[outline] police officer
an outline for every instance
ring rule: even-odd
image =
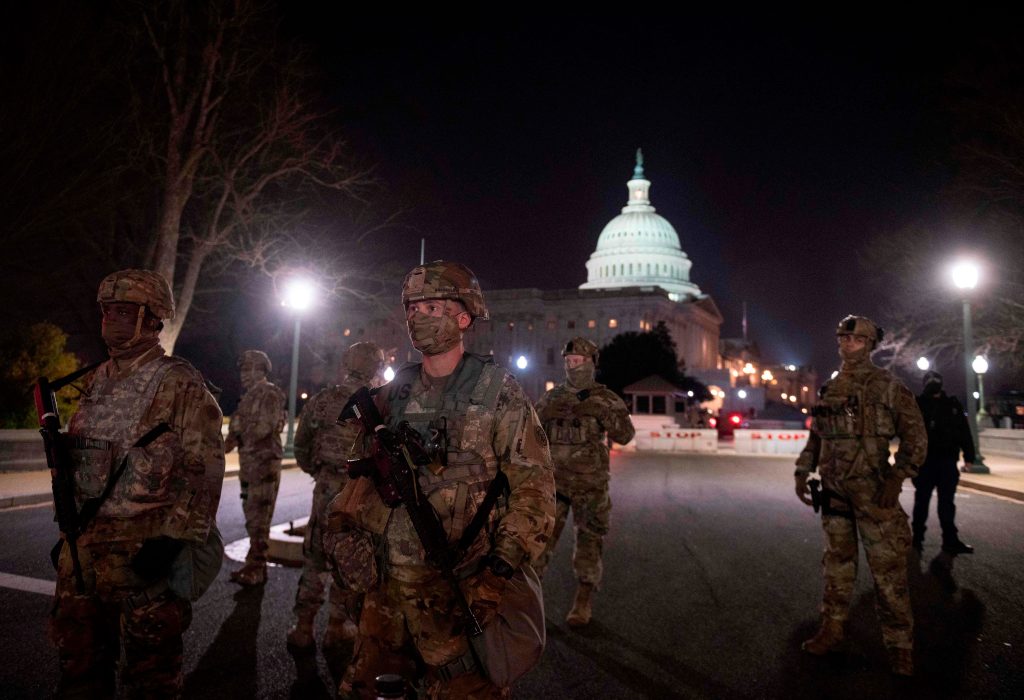
[[[288,647],[297,650],[309,650],[314,647],[313,622],[323,600],[325,575],[329,574],[324,557],[322,540],[328,505],[348,481],[346,462],[351,456],[359,431],[358,425],[352,421],[338,425],[338,418],[351,395],[360,387],[381,385],[385,363],[383,351],[373,342],[360,342],[348,347],[342,359],[342,383],[327,388],[313,396],[303,409],[295,437],[295,457],[300,468],[315,478],[312,507],[303,545],[304,566],[299,580],[294,609],[297,621],[287,638]],[[325,651],[348,639],[354,639],[361,596],[351,591],[340,589],[330,576],[328,625],[324,640]]]
[[[269,546],[269,531],[280,483],[283,452],[281,433],[285,419],[285,393],[266,379],[272,368],[270,358],[260,350],[245,350],[240,357],[238,363],[244,393],[230,421],[225,447],[226,453],[238,446],[240,467],[240,493],[246,528],[250,541],[245,566],[231,574],[231,580],[243,586],[260,585],[266,581],[267,553]]]
[[[536,408],[549,440],[555,471],[557,507],[554,532],[537,566],[539,574],[547,566],[571,508],[575,533],[573,566],[578,582],[574,603],[566,619],[569,626],[578,627],[588,624],[591,618],[593,592],[599,588],[602,575],[603,538],[608,533],[611,507],[609,492],[609,452],[607,438],[623,444],[628,443],[635,433],[627,407],[618,395],[595,381],[598,347],[586,338],[576,337],[569,341],[563,350],[567,381],[551,389],[539,401]]]
[[[822,477],[822,522],[826,543],[823,559],[824,593],[821,608],[821,625],[817,633],[801,645],[804,651],[821,656],[842,643],[857,571],[859,535],[875,583],[876,605],[893,674],[905,676],[913,675],[913,641],[912,618],[907,582],[906,556],[910,546],[910,529],[899,500],[903,479],[914,476],[925,455],[927,438],[919,409],[912,393],[895,376],[871,363],[870,354],[882,337],[882,330],[866,317],[848,316],[839,323],[836,333],[842,363],[838,374],[822,387],[815,407],[809,440],[796,462],[796,496],[810,506],[808,476],[816,469]],[[900,439],[894,466],[889,463],[889,443],[894,436]]]
[[[401,292],[410,339],[424,361],[405,367],[376,396],[389,428],[407,422],[432,452],[432,467],[417,470],[417,488],[435,509],[452,544],[473,521],[495,479],[507,480],[504,496],[477,521],[482,525],[456,569],[470,604],[484,628],[492,621],[512,576],[542,555],[554,522],[554,483],[547,440],[531,404],[511,374],[488,358],[464,352],[463,335],[475,320],[489,318],[477,279],[465,265],[441,260],[416,267],[406,275]],[[331,504],[325,546],[341,579],[367,589],[353,659],[340,686],[341,696],[370,697],[376,675],[394,673],[425,682],[428,698],[507,698],[509,690],[496,684],[473,660],[451,587],[428,563],[405,506],[389,510],[368,477],[351,480]]]
[[[129,697],[172,697],[180,694],[182,683],[182,635],[191,622],[191,603],[178,597],[166,586],[172,563],[186,544],[204,544],[215,521],[224,473],[220,409],[204,385],[203,377],[185,360],[166,355],[158,340],[163,321],[173,318],[174,302],[168,281],[153,271],[130,269],[112,273],[100,283],[97,298],[102,314],[102,336],[111,358],[87,377],[78,409],[69,422],[67,439],[75,466],[76,498],[79,509],[88,499],[98,499],[100,507],[77,542],[85,589],[77,589],[69,546],[65,543],[60,551],[51,633],[59,652],[60,674],[57,697],[114,697],[115,673],[123,652],[120,686]]]
[[[960,540],[955,522],[955,507],[954,498],[959,478],[957,462],[962,450],[964,456],[965,470],[969,470],[975,459],[973,440],[964,410],[957,398],[943,392],[942,375],[934,370],[925,373],[923,392],[916,398],[928,433],[927,456],[918,474],[913,481],[916,490],[912,522],[913,546],[918,552],[922,550],[932,490],[938,490],[937,510],[942,532],[942,550],[952,555],[973,553],[974,548]]]

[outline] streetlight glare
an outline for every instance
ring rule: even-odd
[[[396,374],[394,369],[389,365],[384,371],[384,378],[387,383],[393,380]]]
[[[976,287],[978,283],[980,274],[978,266],[974,263],[970,261],[959,261],[952,267],[952,275],[955,286],[961,289],[972,289]]]
[[[925,357],[920,357],[917,361],[917,367],[922,371],[927,371],[930,366],[929,360]]]
[[[315,287],[309,280],[302,278],[296,278],[289,281],[285,286],[282,304],[300,311],[307,309],[312,305],[315,297]]]
[[[521,370],[525,370],[528,365],[528,361],[526,357],[520,354],[516,361],[516,366]]]
[[[744,390],[740,390],[737,392],[737,396],[741,399],[745,399],[747,396],[747,392]]]
[[[979,355],[975,357],[972,363],[972,368],[976,374],[985,374],[989,368],[989,364],[984,356]]]

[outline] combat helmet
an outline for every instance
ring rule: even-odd
[[[239,369],[246,361],[250,362],[257,368],[261,368],[265,374],[269,374],[272,370],[272,364],[268,355],[262,351],[256,350],[246,350],[240,356],[237,362]]]
[[[383,368],[385,361],[384,353],[380,347],[372,342],[357,342],[350,346],[344,353],[342,359],[342,367],[346,376],[352,376],[361,381],[367,382],[374,378]]]
[[[134,269],[126,269],[110,274],[101,281],[97,295],[97,300],[100,304],[118,302],[126,302],[144,305],[154,315],[163,321],[173,319],[175,311],[173,294],[167,280],[160,274],[150,270]]]
[[[489,320],[489,316],[478,280],[473,272],[461,263],[440,260],[415,267],[405,277],[402,287],[402,304],[433,299],[452,299],[460,301],[474,320],[478,319]]]
[[[872,342],[872,348],[883,339],[884,331],[868,318],[862,316],[848,315],[839,322],[836,332],[836,336],[849,335],[854,335],[862,337]]]
[[[561,353],[563,357],[570,355],[579,355],[590,358],[596,366],[598,360],[599,350],[598,346],[593,342],[585,338],[577,336],[568,341]]]

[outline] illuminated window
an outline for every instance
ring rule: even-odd
[[[592,329],[597,327],[596,326],[596,320],[591,319],[587,321],[587,327]]]
[[[634,191],[634,198],[637,199],[641,199],[643,195],[642,189],[638,189]]]
[[[618,327],[618,321],[615,319],[609,319],[608,323],[608,327],[613,329]]]
[[[350,336],[351,332],[352,331],[348,328],[345,328],[343,332],[343,336],[347,337]]]

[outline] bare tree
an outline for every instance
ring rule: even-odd
[[[141,7],[142,39],[152,58],[134,82],[139,87],[155,68],[158,88],[147,97],[146,90],[136,88],[140,138],[161,188],[153,238],[145,256],[150,266],[174,282],[178,314],[163,332],[166,346],[173,348],[205,279],[240,263],[274,273],[301,257],[311,238],[302,232],[311,205],[328,192],[357,198],[368,183],[367,173],[355,166],[332,125],[330,113],[320,108],[304,87],[302,56],[277,42],[266,6],[250,0],[220,0],[197,4],[171,0]],[[321,274],[331,275],[322,262],[332,246],[355,244],[357,236],[336,231],[319,242]],[[156,119],[147,104],[159,105]]]

